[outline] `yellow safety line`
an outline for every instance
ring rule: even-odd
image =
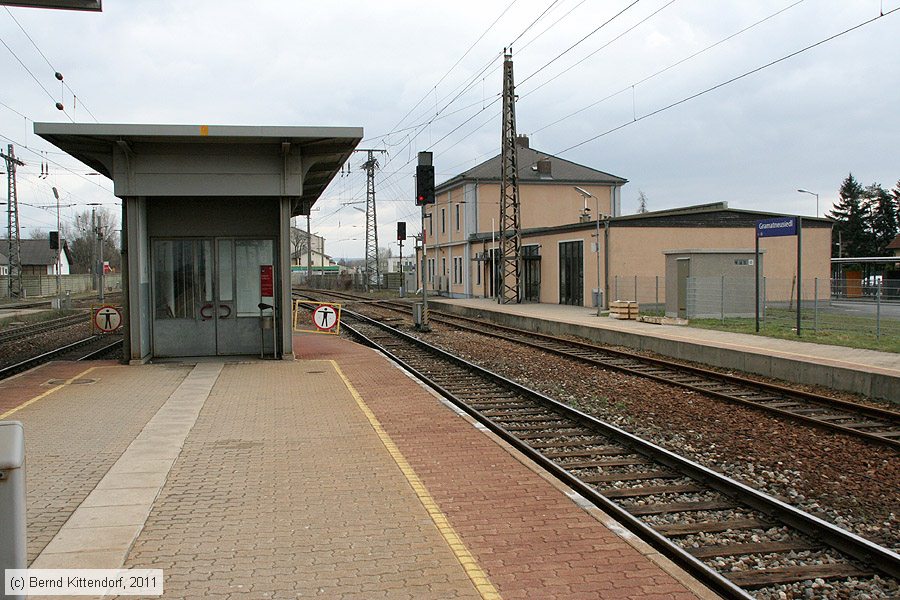
[[[380,423],[377,418],[342,371],[336,361],[329,360],[371,425],[387,450],[407,480],[449,547],[484,600],[501,600],[501,596],[471,554],[429,492]]]
[[[69,379],[64,383],[56,386],[33,398],[1,414],[0,415],[0,420],[4,419],[18,411],[32,404],[37,401],[50,395],[67,385],[70,385],[73,381],[82,377],[100,367],[91,367]]]

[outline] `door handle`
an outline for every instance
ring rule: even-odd
[[[228,305],[223,304],[219,304],[218,308],[227,310],[227,313],[223,314],[219,314],[219,319],[223,319],[228,318],[232,314],[232,310],[230,306]]]
[[[213,316],[210,312],[213,308],[213,304],[206,304],[201,307],[200,311],[200,315],[203,320],[209,320],[213,318]]]

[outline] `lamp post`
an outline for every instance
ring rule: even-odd
[[[819,194],[808,190],[802,189],[797,189],[797,192],[813,195],[816,197],[816,216],[818,219],[819,215]]]
[[[584,214],[589,213],[590,209],[587,205],[587,198],[590,197],[596,199],[596,240],[595,244],[597,264],[597,280],[598,284],[597,313],[597,317],[601,316],[601,312],[604,302],[601,303],[600,292],[603,288],[604,296],[605,301],[607,292],[604,285],[601,288],[601,273],[600,250],[600,224],[601,216],[599,204],[599,199],[589,192],[578,186],[573,186],[576,191],[581,194],[584,200]],[[608,231],[608,216],[604,216],[604,222]],[[604,255],[608,260],[608,256],[606,244],[604,244]]]

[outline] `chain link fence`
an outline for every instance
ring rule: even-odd
[[[821,341],[844,340],[852,344],[852,338],[865,338],[883,342],[893,340],[900,346],[900,279],[884,279],[879,275],[858,280],[811,278],[802,280],[800,288],[800,321],[801,335],[805,332],[822,333]],[[685,304],[687,319],[701,320],[711,326],[717,321],[728,329],[755,331],[755,316],[754,303],[756,292],[753,277],[718,277],[687,278]],[[783,332],[796,333],[798,286],[795,278],[764,278],[760,285],[760,312],[761,328],[764,333]],[[639,302],[641,315],[662,315],[666,313],[665,276],[617,276],[610,278],[610,300],[627,300]]]

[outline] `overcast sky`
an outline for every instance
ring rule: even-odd
[[[759,72],[653,116],[641,117],[899,7],[900,0],[634,0],[360,1],[105,0],[103,13],[8,8],[55,69],[49,66],[6,10],[0,8],[0,38],[9,48],[0,48],[0,132],[28,165],[19,171],[19,202],[43,207],[53,203],[51,185],[60,190],[65,221],[94,201],[118,211],[109,181],[32,135],[32,121],[58,121],[144,123],[364,126],[364,146],[387,149],[376,181],[380,245],[393,244],[396,220],[408,220],[410,233],[418,229],[412,181],[416,151],[433,150],[439,182],[499,153],[502,49],[513,41],[519,134],[530,134],[532,147],[553,155],[628,122],[633,124],[561,153],[564,158],[629,179],[622,193],[623,213],[636,213],[639,190],[645,192],[651,210],[724,200],[735,208],[815,215],[815,197],[796,192],[799,187],[820,193],[820,213],[827,211],[843,178],[851,171],[864,185],[877,181],[890,188],[900,179],[900,112],[898,108],[900,11]],[[359,154],[351,160],[351,175],[337,178],[313,210],[312,229],[326,237],[326,252],[336,257],[363,256],[363,204],[344,204],[366,198]],[[32,228],[55,229],[55,210],[22,206],[23,236]],[[783,12],[659,75],[652,75],[778,12]],[[49,164],[49,177],[41,179],[41,149],[48,153]],[[78,100],[53,77],[58,69]],[[62,100],[67,115],[53,107]]]

